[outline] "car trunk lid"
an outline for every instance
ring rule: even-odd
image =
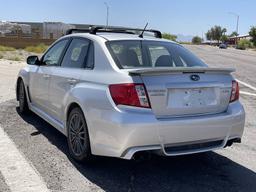
[[[152,110],[157,118],[165,118],[183,116],[192,116],[210,114],[214,114],[223,112],[227,109],[230,99],[231,89],[233,77],[229,74],[235,70],[231,69],[209,68],[204,67],[200,68],[161,68],[139,69],[128,70],[131,76],[140,76],[147,90]]]

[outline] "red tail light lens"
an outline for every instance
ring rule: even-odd
[[[110,85],[109,88],[112,98],[116,105],[125,105],[139,107],[150,108],[150,105],[146,89],[144,85],[145,84],[138,84],[131,83],[127,84],[118,84]]]
[[[239,99],[239,85],[237,81],[232,81],[232,88],[231,92],[230,103],[235,101]]]

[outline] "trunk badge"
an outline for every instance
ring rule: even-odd
[[[199,81],[200,80],[200,76],[198,75],[191,75],[190,78],[192,81]]]

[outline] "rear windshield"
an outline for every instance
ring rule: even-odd
[[[118,67],[122,69],[133,68],[138,68],[171,67],[206,67],[206,65],[198,58],[189,51],[180,45],[174,43],[168,42],[148,41],[126,40],[120,41],[111,41],[107,42],[107,46],[112,56]]]

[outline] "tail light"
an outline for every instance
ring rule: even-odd
[[[230,103],[235,101],[239,99],[239,85],[237,81],[232,81],[232,88],[231,92]]]
[[[110,93],[112,97],[112,98],[116,105],[124,105],[133,106],[137,107],[150,108],[150,104],[147,92],[145,87],[144,84],[138,84],[131,83],[127,84],[114,84],[109,86]]]

